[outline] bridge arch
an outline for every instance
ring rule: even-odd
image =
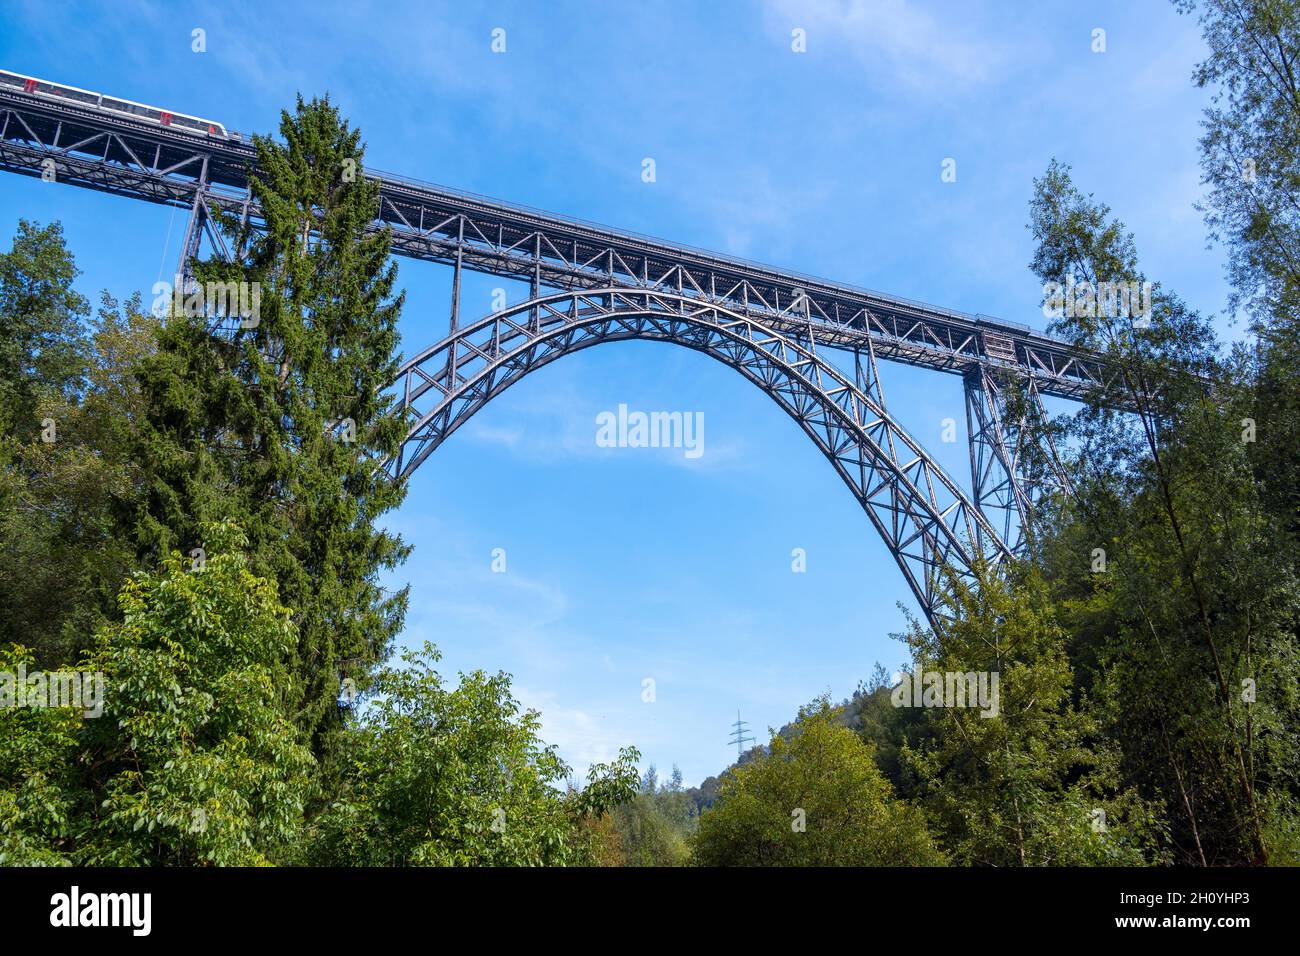
[[[610,287],[545,294],[496,312],[461,328],[402,363],[395,385],[409,428],[398,455],[384,465],[393,478],[404,481],[456,430],[491,399],[528,374],[565,355],[606,342],[634,340],[665,341],[701,352],[736,370],[767,394],[801,427],[843,479],[890,550],[927,617],[941,616],[941,570],[947,565],[966,575],[979,557],[998,563],[1009,550],[990,522],[909,433],[886,410],[871,361],[868,370],[851,377],[818,355],[812,332],[800,339],[774,331],[754,318],[702,299],[662,290]]]

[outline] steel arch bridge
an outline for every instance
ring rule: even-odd
[[[996,561],[1009,552],[1004,540],[958,487],[886,410],[872,359],[852,379],[816,354],[815,347],[779,334],[752,318],[672,292],[611,287],[604,289],[557,293],[529,300],[465,326],[409,360],[400,371],[400,400],[412,423],[399,456],[388,464],[396,477],[407,477],[452,433],[495,396],[531,372],[563,356],[607,342],[637,339],[674,343],[700,352],[734,369],[775,401],[805,432],[848,485],[891,550],[922,607],[931,611],[938,603],[936,571],[945,566],[968,569],[981,552]]]
[[[404,481],[467,419],[517,380],[563,356],[605,342],[648,339],[692,348],[734,369],[773,399],[805,432],[848,486],[897,561],[921,608],[933,624],[945,617],[941,581],[945,567],[969,577],[977,561],[997,565],[1023,550],[1036,509],[1045,494],[1070,491],[1068,477],[1044,429],[1043,395],[1078,399],[1110,377],[1103,360],[1022,325],[949,310],[382,173],[368,173],[380,183],[381,204],[371,228],[390,231],[394,253],[453,268],[448,336],[402,364],[395,395],[410,425],[399,454],[385,465],[391,477]],[[237,133],[204,134],[104,108],[94,93],[61,98],[53,84],[0,88],[0,169],[188,210],[178,276],[185,276],[205,237],[215,254],[236,258],[213,218],[223,212],[256,229],[263,220],[247,186],[256,151]],[[971,473],[969,496],[888,411],[878,373],[878,359],[963,376]],[[459,290],[464,270],[529,282],[528,299],[462,325]]]

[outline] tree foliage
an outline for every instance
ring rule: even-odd
[[[0,415],[10,426],[0,436],[0,640],[29,646],[39,664],[50,666],[75,659],[99,626],[114,616],[117,590],[136,565],[134,549],[121,533],[138,500],[140,479],[132,442],[142,409],[133,367],[151,350],[154,324],[135,298],[121,305],[106,295],[92,321],[85,302],[71,287],[77,271],[57,226],[41,227],[21,220],[13,251],[0,258]]]
[[[71,708],[33,708],[0,706],[0,866],[29,866],[68,865],[74,834],[84,810],[81,800],[84,795],[78,775],[77,750],[83,715]],[[18,644],[0,644],[0,671],[17,675],[20,668],[36,669],[37,660],[30,650]]]
[[[314,761],[284,713],[284,652],[294,639],[289,614],[278,602],[274,583],[251,575],[242,552],[244,539],[238,527],[224,523],[203,529],[209,559],[197,566],[173,551],[156,572],[136,574],[121,590],[123,621],[104,626],[76,670],[102,676],[105,690],[101,714],[65,707],[0,707],[0,747],[4,754],[0,808],[5,834],[0,846],[4,862],[98,865],[255,865],[268,863],[298,834]],[[12,644],[0,655],[0,671],[35,665],[33,656]]]
[[[660,783],[653,763],[641,779],[639,790],[633,798],[614,808],[611,814],[611,824],[616,835],[615,850],[606,861],[610,865],[637,866],[683,866],[689,861],[690,853],[689,841],[697,822],[696,808],[685,788],[680,770],[675,765],[668,782]]]
[[[21,218],[11,250],[0,255],[0,380],[0,433],[25,441],[34,438],[41,429],[38,405],[43,397],[52,396],[74,399],[83,385],[87,361],[82,320],[89,311],[88,303],[72,286],[78,272],[59,223],[43,226]]]
[[[801,710],[790,741],[774,734],[767,754],[734,770],[722,779],[720,799],[701,815],[693,844],[694,862],[707,866],[931,866],[943,861],[919,809],[896,799],[873,759],[870,747],[856,734],[840,724],[828,701],[824,698]]]
[[[954,576],[950,579],[952,619],[936,630],[914,623],[906,636],[918,674],[986,674],[993,699],[975,702],[940,700],[941,706],[923,709],[932,735],[920,749],[903,746],[903,759],[920,778],[919,797],[940,829],[942,843],[956,864],[1001,866],[1072,865],[1136,865],[1158,851],[1159,817],[1131,791],[1118,792],[1115,760],[1096,738],[1095,720],[1072,700],[1073,674],[1065,649],[1067,635],[1054,619],[1046,587],[1032,568],[1013,584],[986,567],[979,570],[977,589]]]
[[[404,438],[404,424],[386,392],[398,366],[396,323],[403,298],[393,292],[396,274],[387,234],[366,232],[378,209],[378,184],[363,174],[360,138],[328,100],[299,100],[295,112],[282,114],[279,140],[255,136],[258,164],[249,186],[265,217],[265,230],[256,234],[227,223],[230,244],[248,251],[240,262],[205,261],[195,271],[200,282],[241,282],[261,290],[258,316],[169,315],[162,329],[158,351],[140,371],[149,410],[140,448],[148,470],[147,494],[134,534],[145,555],[193,548],[201,523],[234,518],[247,530],[253,569],[276,580],[296,623],[297,643],[287,658],[295,680],[295,718],[317,754],[324,754],[339,723],[336,701],[343,680],[365,688],[374,664],[384,659],[405,615],[405,592],[387,595],[378,584],[378,573],[403,561],[408,549],[376,521],[403,500],[404,484],[388,481],[379,467]],[[224,319],[229,335],[216,338],[208,327]]]
[[[1260,495],[1245,418],[1255,400],[1248,369],[1217,354],[1213,335],[1203,319],[1159,285],[1147,326],[1117,315],[1067,315],[1056,327],[1068,340],[1103,352],[1113,374],[1067,426],[1076,453],[1077,494],[1060,508],[1040,555],[1067,629],[1076,635],[1071,651],[1084,669],[1083,688],[1095,696],[1111,737],[1124,743],[1122,770],[1149,795],[1164,794],[1177,852],[1190,863],[1264,861],[1270,852],[1266,831],[1289,825],[1272,814],[1291,802],[1297,771],[1295,622],[1299,613],[1294,535]],[[1044,281],[1062,281],[1070,272],[1094,281],[1141,277],[1133,240],[1106,207],[1076,189],[1065,166],[1054,163],[1037,183],[1030,224],[1038,244],[1032,267]]]
[[[89,781],[103,799],[97,811],[92,842],[78,857],[91,864],[254,865],[269,863],[298,834],[314,761],[282,707],[291,678],[282,662],[295,637],[289,611],[279,603],[275,582],[253,576],[243,551],[247,541],[238,526],[226,522],[201,529],[206,559],[199,562],[172,551],[155,573],[136,575],[122,590],[123,621],[105,628],[84,667],[105,674],[107,689],[104,717],[87,722]]]
[[[614,764],[592,766],[585,791],[565,793],[561,786],[570,770],[539,738],[540,716],[522,709],[512,695],[507,674],[464,673],[456,687],[448,688],[434,666],[440,655],[427,643],[422,651],[404,653],[405,667],[382,669],[374,684],[374,698],[349,725],[341,751],[343,790],[314,823],[304,858],[318,864],[387,866],[402,865],[566,865],[592,862],[597,852],[594,835],[582,822],[598,819],[635,792],[637,752],[625,751]]]

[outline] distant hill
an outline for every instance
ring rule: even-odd
[[[894,710],[889,700],[889,676],[883,665],[876,663],[870,681],[861,681],[854,693],[834,706],[843,725],[858,732],[877,745],[877,760],[883,772],[893,780],[897,777],[897,746],[887,724],[879,710],[884,707]],[[706,778],[699,786],[686,789],[686,793],[697,813],[713,804],[718,796],[722,778],[734,769],[768,753],[769,746],[765,744],[753,747],[741,754],[740,758],[717,775]],[[780,727],[776,735],[788,741],[793,733],[794,721]]]

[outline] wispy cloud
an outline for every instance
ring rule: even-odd
[[[735,256],[753,257],[757,247],[761,247],[763,256],[787,257],[794,251],[790,240],[778,238],[802,234],[808,223],[815,221],[824,213],[824,206],[834,197],[830,183],[820,181],[796,186],[775,183],[769,169],[752,166],[746,169],[728,169],[724,175],[715,169],[702,171],[709,181],[703,183],[702,195],[707,197],[705,211],[722,238],[723,251]]]
[[[773,0],[765,9],[765,28],[788,43],[793,27],[805,28],[810,52],[819,44],[829,49],[847,49],[874,81],[884,84],[901,84],[917,88],[939,88],[952,83],[983,83],[989,79],[992,67],[1003,60],[1002,52],[988,44],[973,41],[966,26],[957,27],[951,14],[942,21],[906,0]]]
[[[513,691],[524,706],[541,713],[542,737],[547,743],[556,745],[581,779],[592,763],[608,762],[617,756],[619,748],[631,743],[636,734],[618,730],[612,725],[608,714],[596,714],[583,709],[565,706],[555,693],[516,686]]]
[[[434,576],[445,584],[431,597],[428,588],[417,588],[412,597],[411,616],[430,621],[453,622],[461,633],[479,633],[506,636],[519,639],[547,628],[565,618],[571,606],[567,595],[557,587],[512,569],[507,573],[493,573],[490,568],[491,555],[485,554],[474,561],[467,556],[433,562],[432,566],[420,568],[426,576]]]
[[[556,383],[551,387],[534,395],[529,402],[509,405],[504,412],[495,411],[492,420],[472,419],[461,430],[466,440],[476,444],[501,449],[531,464],[573,460],[615,461],[635,455],[638,462],[704,472],[745,468],[750,460],[743,443],[735,438],[711,439],[706,426],[699,456],[687,457],[684,448],[637,448],[603,447],[597,443],[598,424],[597,416],[603,412],[614,412],[619,404],[585,394],[570,383]],[[699,410],[649,408],[632,401],[626,401],[632,411],[679,411],[694,415]]]

